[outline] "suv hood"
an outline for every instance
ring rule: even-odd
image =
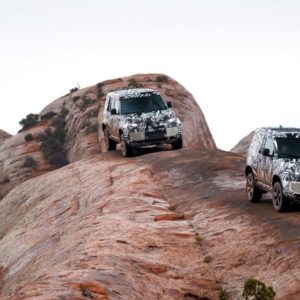
[[[297,162],[294,158],[294,160],[290,159],[292,160],[282,160],[281,164],[278,167],[277,173],[280,174],[286,174],[290,180],[295,181],[293,180],[300,181],[300,162],[298,159]],[[283,177],[285,177],[284,175]]]
[[[171,123],[177,123],[177,119],[175,113],[171,110],[158,110],[160,111],[156,111],[145,113],[143,113],[139,115],[137,114],[131,114],[126,116],[126,122],[139,124],[140,123],[144,123],[147,125],[152,125],[155,127],[165,125],[171,121],[173,122]]]

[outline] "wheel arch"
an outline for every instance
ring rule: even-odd
[[[253,170],[252,169],[248,164],[245,169],[245,173],[246,177],[247,177],[249,173],[253,173]]]
[[[276,182],[280,182],[278,183],[282,184],[281,181],[280,177],[278,175],[274,175],[272,181],[272,187],[275,183]]]

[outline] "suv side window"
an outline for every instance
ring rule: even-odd
[[[108,107],[108,111],[112,112],[110,111],[114,108],[116,108],[115,105],[116,99],[111,97],[109,101]]]
[[[115,103],[115,107],[114,107],[116,110],[117,114],[120,114],[120,99],[116,99]]]
[[[274,142],[272,138],[268,137],[265,144],[265,149],[269,149],[269,153],[270,155],[274,155],[275,148],[274,146]]]
[[[109,111],[110,113],[111,109],[112,99],[113,98],[109,97],[108,102],[107,111]]]

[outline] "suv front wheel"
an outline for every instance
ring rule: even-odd
[[[281,183],[278,181],[276,181],[273,186],[273,191],[272,189],[273,197],[272,201],[273,203],[274,209],[279,212],[282,212],[286,210],[289,204],[289,199],[285,197],[283,193],[283,189]]]
[[[254,175],[251,171],[247,176],[246,185],[246,189],[248,197],[248,200],[251,202],[258,202],[261,200],[262,192],[258,187],[256,187]]]
[[[107,152],[112,150],[116,150],[116,142],[110,139],[109,136],[108,130],[106,127],[104,130],[104,141],[105,149]]]
[[[173,150],[177,150],[182,148],[182,140],[181,136],[178,140],[172,143],[172,148]]]
[[[123,133],[122,132],[120,136],[121,148],[122,154],[124,157],[128,157],[132,156],[133,150],[133,149],[129,147],[125,140]]]

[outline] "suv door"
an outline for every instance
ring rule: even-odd
[[[114,108],[115,112],[115,114],[111,114],[110,121],[110,125],[109,123],[110,129],[110,134],[117,140],[119,137],[119,123],[120,119],[119,112],[120,114],[119,105],[119,99],[114,98],[111,102],[111,112]]]
[[[261,176],[260,181],[264,184],[268,186],[270,189],[272,186],[272,181],[273,167],[273,163],[275,152],[275,146],[273,138],[269,137],[268,136],[265,142],[265,143],[263,152],[261,156],[260,166],[261,170],[260,172]]]
[[[111,114],[111,112],[114,107],[114,100],[111,96],[108,100],[107,110],[105,114],[106,116],[106,120],[105,120],[109,133],[110,136],[114,135],[113,132],[113,121],[114,115]]]

